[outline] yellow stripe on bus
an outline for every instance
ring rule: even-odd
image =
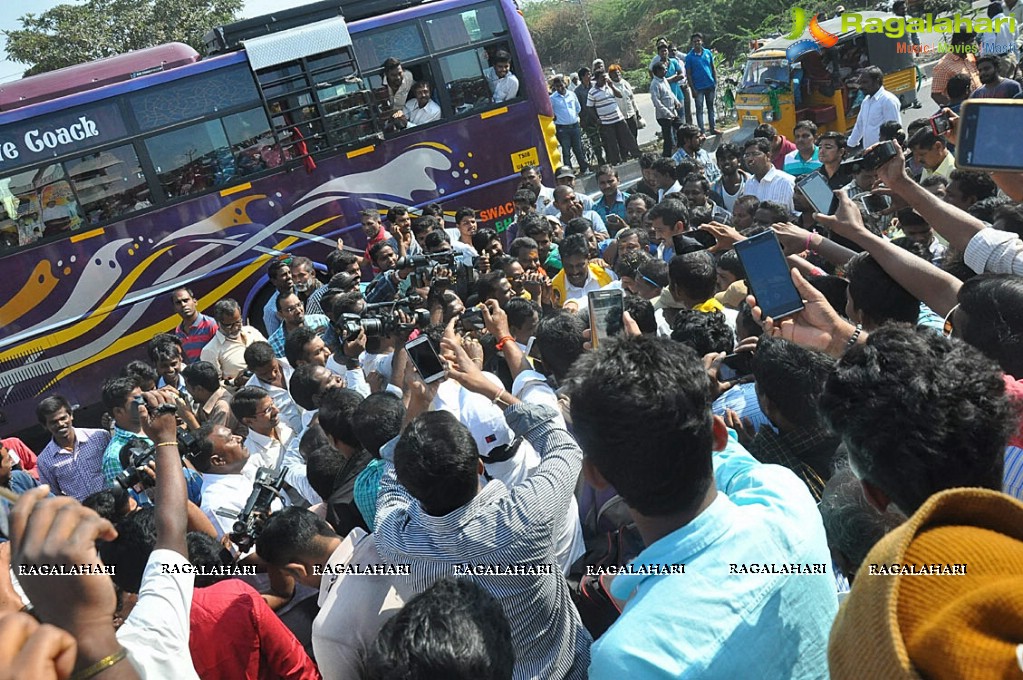
[[[346,157],[350,159],[373,152],[375,149],[375,145],[371,145],[364,147],[346,153]]]
[[[222,190],[218,193],[221,197],[225,197],[230,195],[248,190],[252,188],[251,183],[245,183]]]
[[[75,243],[89,239],[103,234],[105,230],[104,228],[100,228],[91,231],[73,235],[70,238],[70,242]]]
[[[509,111],[508,107],[501,107],[501,108],[488,111],[484,112],[480,114],[481,120],[484,120],[493,117],[505,114]]]

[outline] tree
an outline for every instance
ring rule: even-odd
[[[185,43],[201,51],[203,34],[211,28],[232,21],[242,5],[242,0],[89,0],[81,5],[60,4],[39,15],[27,14],[20,18],[22,29],[5,32],[8,56],[11,60],[31,65],[25,75],[33,75],[130,51],[176,41]]]

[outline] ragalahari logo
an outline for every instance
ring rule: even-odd
[[[802,36],[808,25],[810,36],[820,47],[827,48],[835,46],[838,41],[838,37],[823,28],[818,20],[816,14],[807,20],[808,13],[803,8],[796,6],[791,8],[793,24],[793,29],[787,37],[790,40],[797,40]]]

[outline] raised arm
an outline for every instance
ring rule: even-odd
[[[157,534],[156,549],[169,549],[187,558],[188,553],[186,539],[188,517],[187,504],[187,492],[177,440],[176,405],[172,396],[162,391],[144,392],[145,405],[139,407],[143,430],[154,443],[157,478],[156,483],[156,507],[155,518]],[[166,405],[167,411],[159,408]]]

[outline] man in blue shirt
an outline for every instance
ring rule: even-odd
[[[593,204],[593,210],[603,218],[609,234],[612,238],[618,231],[628,226],[626,219],[626,204],[629,194],[621,191],[617,171],[612,165],[602,165],[595,170],[598,186],[603,196]]]
[[[830,555],[820,514],[804,484],[787,468],[759,463],[742,447],[720,417],[711,414],[709,379],[699,356],[669,339],[645,337],[613,339],[579,359],[572,368],[578,381],[571,391],[571,417],[575,435],[584,453],[584,474],[597,490],[612,485],[624,500],[647,547],[633,560],[629,573],[620,573],[609,583],[610,594],[624,605],[620,618],[591,647],[590,680],[709,678],[828,678],[827,649],[830,626],[838,608]]]
[[[584,154],[581,141],[582,133],[580,122],[581,105],[575,93],[567,89],[563,78],[557,76],[552,81],[553,92],[550,98],[555,117],[556,136],[562,149],[563,163],[567,166],[571,166],[573,152],[578,163],[580,174],[584,174],[590,170]]]
[[[722,133],[716,129],[715,124],[714,100],[716,84],[716,75],[712,51],[703,49],[703,37],[701,33],[697,32],[692,35],[691,42],[692,49],[685,55],[685,67],[694,96],[697,122],[700,131],[704,133],[704,109],[705,103],[708,110],[708,120],[711,135],[718,135]]]

